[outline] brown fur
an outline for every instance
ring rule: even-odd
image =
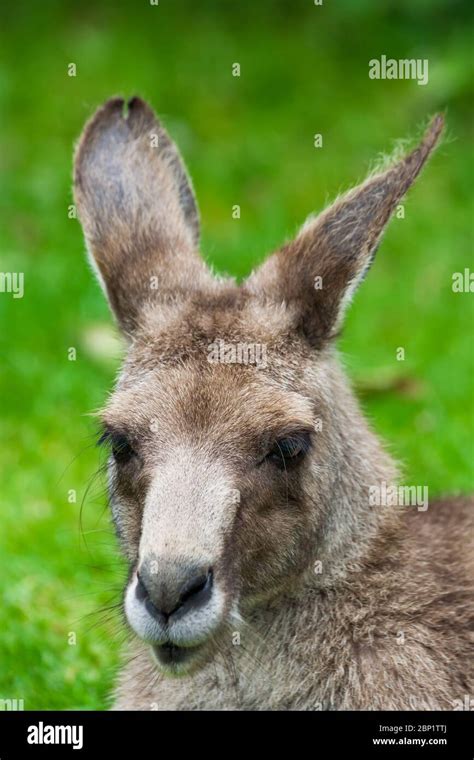
[[[107,429],[127,436],[135,456],[123,465],[110,460],[111,503],[117,531],[130,565],[130,584],[150,557],[157,563],[157,581],[172,596],[172,584],[184,578],[188,559],[212,566],[222,609],[189,669],[176,679],[160,672],[151,658],[149,644],[135,640],[120,676],[115,707],[121,709],[450,709],[472,691],[472,549],[468,545],[473,513],[466,498],[430,504],[428,511],[370,505],[369,488],[396,482],[396,468],[363,417],[342,372],[333,342],[352,292],[366,273],[389,217],[434,148],[442,128],[442,117],[435,117],[418,149],[343,197],[319,217],[307,223],[297,238],[274,255],[241,286],[213,277],[197,255],[198,217],[192,191],[176,150],[146,104],[134,98],[125,117],[123,102],[115,98],[104,105],[87,125],[76,156],[75,194],[88,245],[101,274],[111,306],[130,341],[128,357],[103,417]],[[273,442],[300,429],[311,430],[312,446],[301,464],[285,473],[275,469],[266,456]],[[266,364],[209,362],[209,347],[218,339],[228,344],[264,345]],[[159,148],[149,146],[152,134],[160,135]],[[150,289],[150,277],[158,276],[159,289]],[[315,291],[314,278],[322,276],[323,288]]]

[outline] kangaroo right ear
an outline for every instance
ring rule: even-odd
[[[138,98],[131,99],[126,107],[123,99],[115,98],[106,102],[95,114],[85,127],[76,152],[74,172],[74,195],[89,251],[98,269],[98,274],[120,326],[126,332],[132,332],[137,325],[140,311],[145,304],[168,296],[178,290],[194,290],[211,276],[197,252],[199,237],[199,218],[192,188],[177,149],[147,104]]]
[[[313,346],[321,347],[336,336],[341,326],[345,310],[355,290],[369,269],[384,230],[397,204],[413,183],[437,144],[443,129],[444,119],[438,114],[432,121],[418,147],[384,171],[372,176],[361,185],[340,198],[321,214],[306,223],[294,241],[287,244],[264,262],[258,270],[251,275],[246,284],[248,290],[266,300],[293,305],[299,329]]]

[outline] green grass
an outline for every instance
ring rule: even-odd
[[[112,321],[83,256],[83,241],[78,221],[68,218],[72,147],[84,121],[101,101],[114,94],[140,94],[150,100],[179,144],[194,180],[203,219],[203,252],[216,268],[241,276],[293,232],[308,214],[363,176],[376,154],[391,148],[396,138],[412,136],[433,112],[446,109],[449,135],[405,203],[405,219],[393,219],[371,273],[355,299],[340,346],[350,375],[365,387],[388,377],[388,391],[366,394],[363,404],[374,425],[406,468],[405,483],[428,484],[431,494],[472,489],[473,337],[473,295],[452,293],[451,274],[473,265],[469,255],[471,209],[467,192],[472,169],[469,151],[470,43],[467,2],[341,2],[316,7],[309,1],[228,3],[161,0],[156,8],[145,2],[17,2],[1,10],[2,52],[0,71],[1,144],[0,159],[1,241],[2,271],[25,272],[25,296],[22,300],[0,293],[1,331],[2,464],[0,566],[2,585],[0,636],[0,698],[24,698],[25,708],[105,708],[123,635],[116,614],[89,614],[117,599],[124,572],[116,553],[100,480],[85,490],[100,461],[93,445],[94,421],[88,414],[102,405],[118,364],[90,346],[94,334]],[[370,81],[367,60],[384,54],[398,58],[429,58],[430,82],[424,88],[411,81]],[[390,389],[391,378],[407,377],[416,392],[407,395]],[[313,134],[323,133],[324,148],[313,148]],[[241,221],[232,220],[232,205],[241,204]],[[231,77],[232,62],[241,63],[241,78]],[[396,361],[397,347],[405,347],[405,362]],[[77,65],[77,77],[67,77],[67,65]],[[68,361],[68,347],[76,347],[77,361]],[[78,520],[83,500],[83,538]],[[67,642],[72,631],[78,637],[75,645]],[[68,500],[72,489],[78,494],[75,504]]]

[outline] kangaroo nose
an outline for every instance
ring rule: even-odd
[[[164,622],[172,615],[177,617],[185,614],[205,604],[211,597],[213,581],[213,575],[212,568],[203,569],[192,566],[185,569],[167,566],[160,569],[160,564],[151,572],[151,563],[145,563],[138,569],[137,576],[136,595],[138,600],[143,603],[150,614]]]

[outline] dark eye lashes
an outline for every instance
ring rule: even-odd
[[[110,443],[111,435],[112,435],[110,431],[108,430],[103,430],[100,434],[97,440],[96,445],[99,447],[106,445]]]
[[[311,439],[309,431],[299,431],[276,440],[272,448],[264,459],[273,463],[278,469],[287,470],[296,465],[306,456],[311,446]]]

